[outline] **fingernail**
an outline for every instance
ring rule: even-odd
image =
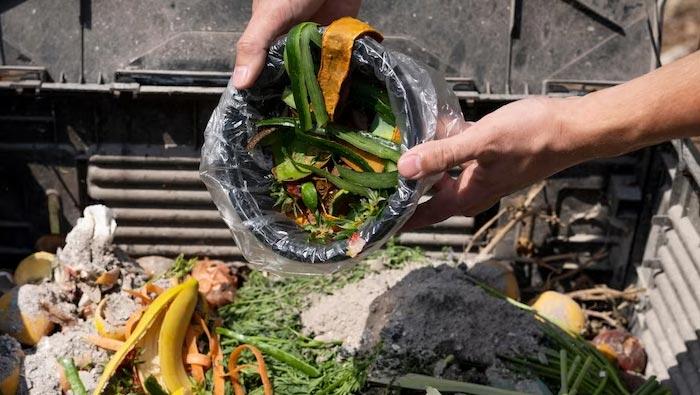
[[[248,66],[244,65],[242,66],[236,66],[233,72],[233,80],[234,86],[238,88],[246,83],[246,81],[248,74]]]
[[[412,154],[408,154],[400,157],[398,164],[399,169],[401,174],[405,177],[410,178],[417,176],[421,171],[421,159],[419,155]]]

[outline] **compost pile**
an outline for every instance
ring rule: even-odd
[[[418,250],[391,243],[370,260],[332,276],[274,278],[261,272],[206,259],[149,257],[132,260],[111,244],[116,224],[108,207],[90,205],[67,238],[66,245],[56,255],[38,252],[21,262],[14,275],[18,285],[0,298],[0,375],[0,389],[3,393],[56,394],[66,393],[157,394],[178,392],[226,395],[231,389],[268,395],[294,393],[350,395],[386,391],[387,387],[423,390],[429,385],[445,392],[490,394],[494,387],[536,393],[559,390],[560,368],[568,386],[589,394],[600,388],[606,393],[629,395],[616,367],[593,346],[569,332],[568,321],[560,322],[561,328],[541,317],[537,320],[533,309],[505,296],[490,287],[512,292],[512,281],[501,265],[487,264],[484,269],[428,261]],[[616,350],[616,343],[626,347],[629,339],[612,333],[595,344],[610,357],[635,357]],[[653,378],[642,385],[653,394],[666,393]],[[540,301],[539,310],[546,311],[546,304]],[[618,358],[621,367],[630,361]]]
[[[231,302],[235,294],[237,279],[228,266],[216,261],[178,258],[146,257],[133,260],[111,244],[117,225],[109,208],[99,205],[88,207],[55,255],[47,252],[38,252],[21,261],[14,273],[15,286],[0,298],[0,330],[5,334],[0,337],[0,392],[4,394],[61,394],[70,390],[74,394],[83,394],[86,390],[118,394],[144,392],[148,386],[152,393],[161,387],[173,392],[180,387],[190,388],[190,376],[199,383],[204,382],[204,371],[219,365],[223,355],[215,341],[203,344],[205,338],[213,340],[208,331],[213,316],[206,311]]]

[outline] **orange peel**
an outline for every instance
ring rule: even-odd
[[[324,99],[326,109],[331,120],[334,119],[335,111],[340,98],[340,93],[349,72],[354,42],[357,38],[367,35],[380,42],[384,39],[381,34],[368,24],[351,17],[343,17],[331,23],[323,34],[320,67],[318,74],[318,80]]]

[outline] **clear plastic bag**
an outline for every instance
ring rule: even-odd
[[[277,115],[282,109],[281,94],[289,81],[284,69],[283,61],[284,37],[271,46],[264,69],[253,88],[237,91],[230,82],[213,113],[206,128],[200,168],[201,177],[245,258],[262,269],[278,273],[301,274],[317,274],[330,273],[352,264],[378,248],[400,229],[414,212],[420,198],[430,187],[435,180],[412,181],[400,177],[398,187],[379,216],[361,227],[359,234],[361,240],[355,238],[352,248],[360,246],[361,252],[352,259],[348,254],[349,240],[342,240],[322,244],[309,242],[307,233],[273,206],[273,200],[270,196],[272,157],[257,149],[251,152],[246,149],[247,140],[256,134],[255,122],[265,117]],[[388,50],[371,38],[365,37],[357,40],[353,49],[351,72],[372,75],[385,83],[402,137],[402,152],[420,143],[435,139],[437,134],[446,137],[463,118],[456,98],[436,72],[418,64],[406,55]]]

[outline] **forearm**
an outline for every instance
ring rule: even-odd
[[[577,142],[583,159],[618,155],[651,145],[672,139],[700,135],[700,50],[692,55],[624,84],[590,94],[582,98],[562,101],[562,129],[568,140]]]

